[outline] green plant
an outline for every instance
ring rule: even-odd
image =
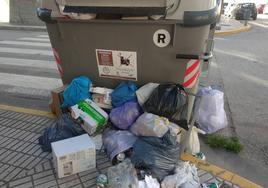
[[[243,146],[239,141],[239,139],[234,137],[230,138],[225,137],[221,135],[213,134],[209,135],[206,135],[205,138],[205,143],[209,145],[210,147],[215,148],[223,148],[229,151],[236,153],[238,153],[243,150]]]

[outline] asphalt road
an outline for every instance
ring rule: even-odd
[[[208,83],[213,84],[218,84],[222,86],[225,94],[226,102],[225,106],[226,110],[229,115],[229,120],[231,128],[227,134],[234,136],[238,136],[244,145],[244,150],[239,155],[233,154],[219,150],[212,150],[203,144],[202,150],[206,153],[209,161],[239,174],[268,188],[268,181],[267,177],[268,171],[268,141],[267,137],[268,133],[268,50],[268,19],[259,19],[256,21],[251,21],[252,29],[251,31],[224,37],[216,37],[215,42],[215,59],[211,67],[211,74]]]
[[[207,155],[208,161],[237,173],[268,188],[268,182],[267,178],[268,170],[268,110],[268,52],[267,48],[268,34],[268,19],[260,20],[251,23],[253,27],[251,31],[224,37],[217,37],[215,40],[215,59],[211,66],[210,76],[207,83],[221,85],[224,91],[226,100],[226,109],[230,123],[230,128],[226,134],[238,136],[245,146],[244,151],[238,155],[219,150],[213,150],[203,144],[201,148],[203,152]],[[48,105],[50,90],[62,84],[53,57],[47,34],[43,32],[13,31],[0,30],[0,104],[6,104],[48,110],[47,103]]]

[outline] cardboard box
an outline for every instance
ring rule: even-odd
[[[81,125],[84,130],[90,135],[94,134],[96,132],[100,131],[107,122],[108,120],[108,114],[103,110],[95,103],[91,100],[89,99],[85,99],[87,100],[81,101],[78,104],[71,107],[71,113],[73,118],[76,119],[80,118],[82,119],[82,123]]]
[[[53,113],[58,117],[60,117],[62,113],[62,111],[60,107],[63,102],[63,97],[62,95],[64,91],[67,86],[68,85],[63,85],[65,86],[62,86],[58,88],[54,89],[51,91],[51,95],[52,99],[49,105],[50,108],[52,112]]]
[[[96,154],[95,145],[93,141],[87,134],[83,134],[83,135],[55,142],[54,141],[51,145],[52,147],[53,163],[59,178],[65,177],[71,175],[84,171],[94,168],[96,168]]]

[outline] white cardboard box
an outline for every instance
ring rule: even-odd
[[[51,143],[52,148],[53,162],[59,178],[65,177],[74,174],[91,169],[96,167],[96,154],[95,145],[93,141],[88,135],[89,134],[84,134],[79,136],[59,141]]]

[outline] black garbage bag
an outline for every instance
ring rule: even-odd
[[[39,144],[40,144],[43,151],[47,151],[51,152],[51,143],[57,141],[69,138],[76,136],[78,136],[85,133],[85,132],[81,127],[79,124],[75,123],[71,116],[67,113],[65,114],[63,114],[57,121],[47,128],[44,129],[42,136],[39,137]]]
[[[179,144],[176,140],[176,135],[173,135],[169,130],[162,138],[154,137],[139,137],[135,143],[133,147],[133,153],[131,157],[131,161],[137,169],[139,169],[151,172],[153,177],[157,178],[160,181],[162,181],[164,177],[168,175],[173,174],[179,159]]]
[[[151,113],[168,118],[170,121],[178,125],[187,130],[188,130],[187,116],[188,104],[188,98],[187,94],[184,89],[180,84],[168,83],[166,84],[161,84],[156,88],[154,90],[149,98],[145,103],[143,106],[144,111]]]

